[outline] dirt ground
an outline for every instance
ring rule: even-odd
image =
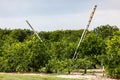
[[[59,75],[56,77],[67,78],[71,78],[76,79],[76,78],[80,79],[91,80],[114,80],[116,79],[111,79],[107,77],[103,76],[105,77],[101,76],[101,74],[93,74],[95,75],[88,74],[84,75],[80,74],[74,74],[72,75]]]
[[[58,75],[57,74],[55,75],[56,77],[60,77],[61,78],[85,79],[85,80],[116,80],[116,79],[110,79],[110,78],[106,77],[106,75],[103,76],[103,74],[100,69],[95,70],[96,72],[93,73],[88,73],[88,74],[83,75],[82,73],[74,72],[68,75],[64,75],[63,74],[61,75],[61,74],[58,74]],[[40,75],[40,76],[48,76],[49,74],[44,74],[44,73],[0,73],[0,74],[15,74],[15,75],[20,74],[20,75],[33,75],[34,76],[34,75]],[[89,70],[88,71],[89,71]],[[94,70],[93,70],[94,71]],[[118,80],[118,79],[117,80]]]
[[[117,80],[115,79],[111,79],[106,76],[105,73],[103,75],[103,70],[101,69],[89,69],[86,71],[90,72],[94,72],[93,73],[89,73],[84,75],[82,73],[74,72],[69,75],[59,75],[56,77],[67,78],[71,78],[76,79],[76,78],[80,79],[91,80]]]

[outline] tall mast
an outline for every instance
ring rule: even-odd
[[[83,32],[78,44],[75,52],[73,56],[73,59],[77,58],[77,51],[81,43],[85,37],[86,34],[92,20],[94,14],[97,7],[97,5],[95,5],[92,12],[91,13],[87,24]]]

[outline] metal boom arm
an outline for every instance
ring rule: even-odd
[[[83,32],[78,44],[75,52],[73,56],[73,58],[74,60],[77,56],[77,51],[80,45],[86,34],[92,20],[94,14],[97,7],[97,5],[95,5],[92,12],[88,21],[88,23],[86,27]]]
[[[40,41],[43,42],[39,35],[38,34],[30,24],[26,19],[26,22],[33,31]]]

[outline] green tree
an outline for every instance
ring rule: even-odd
[[[84,61],[84,62],[85,63],[80,65],[83,66],[84,65],[84,73],[86,73],[88,67],[89,68],[97,68],[96,65],[100,65],[101,64],[99,60],[98,61],[98,56],[102,54],[103,52],[104,54],[104,49],[103,45],[104,47],[104,43],[102,39],[103,38],[98,37],[96,34],[92,33],[88,33],[81,44],[80,48],[78,50],[78,60],[79,58],[81,62],[81,60]],[[91,66],[86,66],[89,65],[89,62]],[[89,61],[86,60],[89,59]]]
[[[116,26],[104,25],[102,25],[98,27],[93,30],[93,32],[99,36],[99,37],[104,38],[102,39],[109,37],[107,36],[112,36],[114,32],[118,31],[120,29]]]
[[[31,40],[26,41],[26,44],[29,49],[30,49],[30,54],[29,52],[30,57],[29,58],[31,62],[29,66],[30,66],[33,71],[37,71],[41,68],[46,66],[44,65],[47,64],[49,59],[50,59],[50,56],[47,50],[46,45],[45,45],[42,43],[40,41],[37,37],[34,36]]]
[[[106,41],[106,46],[107,44],[106,48],[107,54],[107,62],[104,61],[106,69],[107,74],[111,76],[112,77],[116,78],[120,78],[120,62],[119,64],[120,60],[120,36],[116,35],[115,34],[112,38],[108,38]]]
[[[57,59],[54,58],[54,59],[49,60],[48,64],[46,64],[46,72],[51,73],[53,72],[58,73],[58,72],[63,70],[63,66],[60,66],[64,64],[61,64],[61,61]]]
[[[79,50],[79,57],[82,57],[87,56],[92,58],[95,63],[96,64],[97,64],[99,63],[94,61],[98,61],[97,58],[97,56],[102,54],[103,52],[104,54],[104,45],[105,47],[104,42],[102,39],[103,38],[98,37],[97,35],[93,33],[89,33],[89,35],[88,33],[84,40],[81,44],[81,46]],[[94,60],[94,59],[95,59],[96,60]]]
[[[91,67],[93,63],[94,62],[92,62],[90,57],[85,56],[84,58],[77,59],[76,62],[77,66],[76,64],[77,68],[85,69],[84,70],[83,74],[86,74],[87,73],[87,69],[90,68],[91,68]]]
[[[30,37],[33,33],[32,31],[24,29],[25,30],[19,29],[14,29],[16,30],[12,30],[10,34],[10,38],[11,37],[19,41],[20,42],[22,42],[26,39]]]
[[[76,65],[74,60],[70,59],[65,59],[64,62],[65,62],[64,67],[65,71],[69,72],[67,73],[70,74],[71,72],[72,71],[75,69]]]
[[[9,72],[14,71],[28,71],[29,68],[28,67],[29,62],[27,58],[28,58],[28,56],[26,52],[27,52],[28,48],[23,44],[19,42],[20,43],[13,43],[11,44],[5,43],[3,47],[2,46],[3,50],[2,54],[3,54],[1,62],[1,70]]]

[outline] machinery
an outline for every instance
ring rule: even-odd
[[[27,19],[26,22],[30,27],[38,38],[41,42],[43,42],[39,35],[38,34],[31,25],[28,21]]]
[[[83,40],[84,39],[88,29],[92,20],[94,14],[97,7],[97,5],[95,5],[92,12],[91,11],[90,17],[88,21],[88,23],[83,32],[78,44],[75,52],[73,56],[73,59],[76,59],[77,57],[77,52],[80,45]]]

